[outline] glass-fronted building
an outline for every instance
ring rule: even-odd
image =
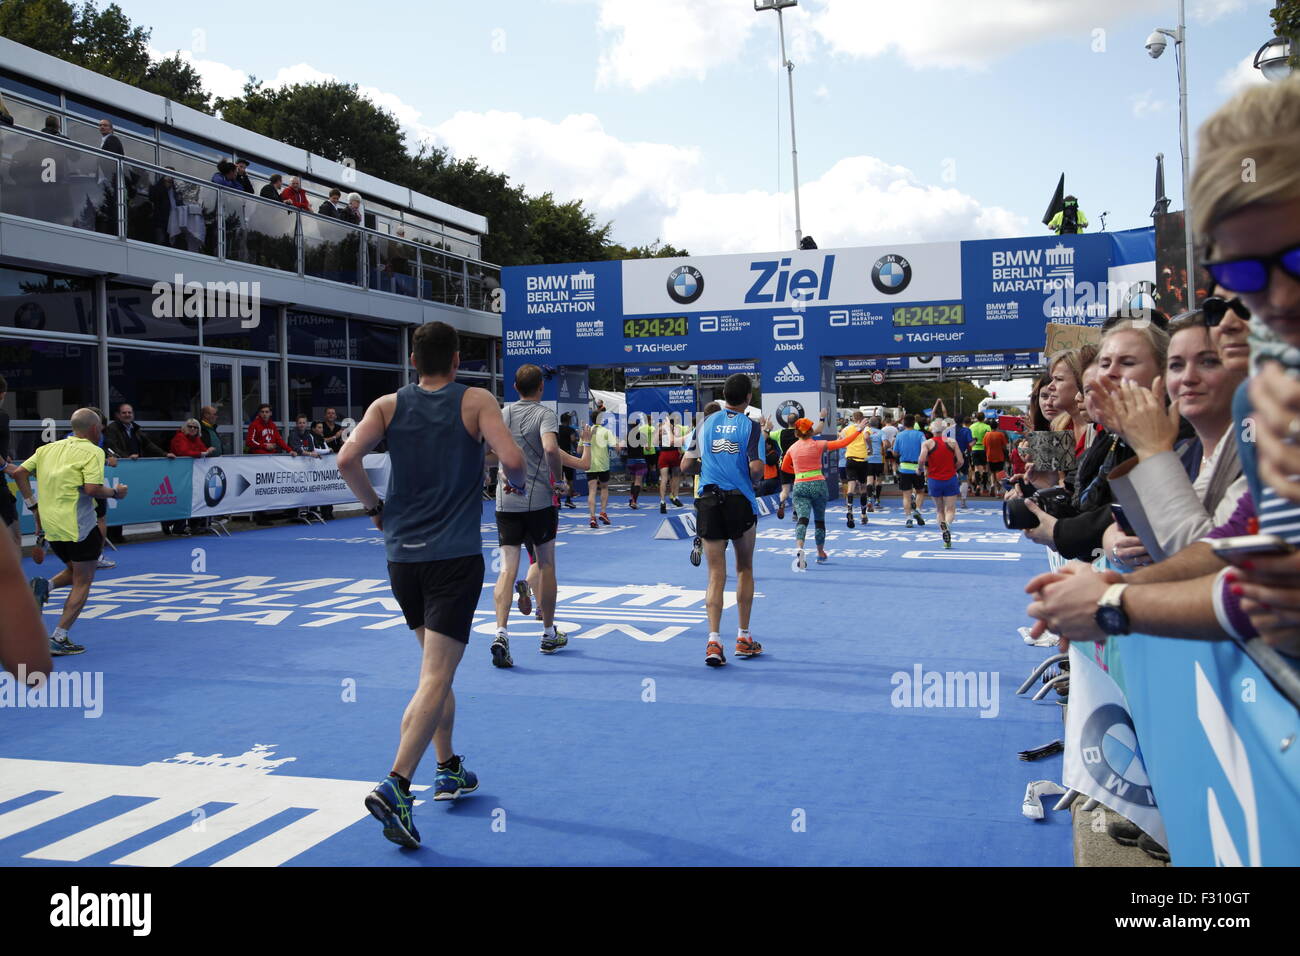
[[[281,425],[300,413],[319,420],[328,406],[357,419],[372,400],[406,382],[410,329],[440,319],[461,330],[461,380],[501,393],[500,316],[491,310],[501,270],[479,258],[486,218],[172,102],[0,38],[0,94],[15,123],[0,126],[0,373],[9,383],[3,409],[11,415],[16,457],[30,453],[51,418],[64,435],[71,411],[88,404],[110,412],[121,401],[133,404],[136,419],[161,442],[204,404],[217,405],[227,447],[242,451],[242,431],[259,402],[270,402]],[[362,197],[357,225],[259,195],[275,172],[288,181],[297,175],[314,211],[333,188]],[[219,160],[247,159],[253,194],[212,184]],[[116,142],[105,141],[99,123],[109,119]]]

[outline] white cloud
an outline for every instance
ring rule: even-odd
[[[599,0],[598,28],[613,41],[599,57],[597,80],[599,86],[624,86],[640,91],[658,82],[683,77],[704,78],[709,69],[737,59],[749,36],[761,22],[751,4],[739,0],[610,0]]]
[[[1129,98],[1132,104],[1132,111],[1135,118],[1144,119],[1156,113],[1164,111],[1166,104],[1163,100],[1155,99],[1152,90],[1148,89],[1140,93],[1131,95]]]
[[[1246,56],[1231,69],[1222,75],[1217,84],[1218,91],[1228,97],[1234,96],[1241,91],[1251,86],[1266,83],[1261,71],[1255,68],[1253,64],[1255,54],[1252,52]]]
[[[1212,22],[1222,17],[1237,13],[1247,8],[1247,0],[1194,0],[1189,6],[1188,14],[1190,18],[1206,23]]]
[[[249,76],[243,71],[217,61],[196,58],[189,50],[173,51],[196,70],[201,77],[204,88],[217,97],[231,98],[242,96],[244,86]],[[148,51],[151,59],[155,62],[172,56],[173,52],[161,51],[150,47]]]
[[[830,92],[828,88],[825,84],[821,84],[814,92],[814,96],[819,99],[825,100],[829,100],[830,96]]]
[[[822,248],[881,243],[905,243],[1024,235],[1029,228],[1027,220],[1002,208],[986,206],[958,190],[923,183],[909,170],[866,155],[842,159],[820,178],[801,186],[801,215],[804,233],[813,235]],[[756,190],[743,193],[713,193],[697,189],[681,195],[677,208],[663,219],[662,237],[697,254],[733,253],[787,247],[793,244],[793,196]]]
[[[995,2],[973,2],[969,0],[909,0],[905,4],[882,0],[812,0],[816,7],[813,17],[815,29],[834,52],[857,57],[875,57],[894,50],[912,67],[955,67],[980,68],[1010,53],[1043,40],[1073,37],[1085,48],[1092,42],[1092,30],[1103,27],[1120,17],[1127,18],[1143,12],[1169,12],[1168,0],[1092,0],[1088,4],[1039,0],[999,0]]]

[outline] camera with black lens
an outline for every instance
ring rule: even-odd
[[[1003,501],[1003,514],[1004,524],[1008,529],[1019,530],[1027,530],[1039,526],[1039,519],[1028,507],[1026,502],[1032,499],[1043,512],[1056,519],[1073,516],[1070,492],[1060,486],[1035,491],[1022,481],[1021,490],[1025,497],[1008,499]]]

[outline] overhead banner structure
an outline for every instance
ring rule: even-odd
[[[834,389],[834,358],[855,356],[998,355],[1041,352],[1046,322],[1099,326],[1107,313],[1149,294],[1154,275],[1154,232],[1150,228],[1123,232],[731,255],[514,267],[503,269],[505,374],[508,381],[520,365],[658,367],[757,359],[765,414],[776,414],[787,402],[814,411]]]
[[[280,455],[243,455],[193,460],[192,492],[189,513],[196,517],[345,503],[356,500],[339,474],[336,457],[332,455],[317,458]],[[371,482],[382,498],[386,493],[389,471],[389,460],[386,454],[371,454],[364,457],[364,467]]]

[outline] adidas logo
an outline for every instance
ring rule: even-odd
[[[773,377],[774,383],[793,383],[806,381],[806,378],[800,372],[792,360]]]
[[[178,501],[175,491],[169,476],[165,476],[163,480],[155,490],[150,501],[150,505],[176,505]]]

